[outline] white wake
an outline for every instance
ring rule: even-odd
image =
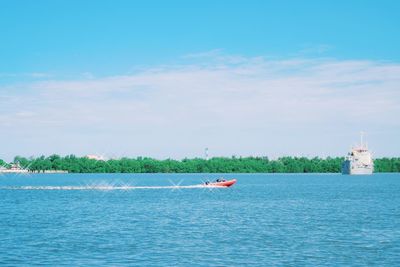
[[[123,186],[101,185],[96,185],[74,186],[16,186],[0,187],[0,190],[101,190],[105,191],[112,190],[143,190],[150,189],[148,190],[155,189],[186,189],[209,188],[224,188],[226,187],[207,185],[200,184],[198,185],[189,185],[185,186],[180,185],[162,186]]]

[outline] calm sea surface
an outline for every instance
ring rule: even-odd
[[[230,174],[223,177],[236,177],[239,181],[234,187],[217,189],[201,188],[161,188],[172,184],[189,185],[199,184],[207,178],[213,179],[221,175],[187,174],[37,174],[33,175],[0,175],[0,265],[99,266],[265,266],[277,265],[300,266],[400,266],[400,174],[377,174],[370,176],[313,175]],[[149,189],[120,189],[128,186],[157,186]],[[111,190],[80,190],[97,186]]]

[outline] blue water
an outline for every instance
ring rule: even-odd
[[[372,176],[300,175],[228,174],[225,178],[236,177],[238,182],[233,188],[189,188],[127,189],[111,190],[122,186],[170,186],[174,184],[189,185],[198,184],[206,178],[212,179],[218,176],[198,174],[157,174],[151,175],[123,174],[81,174],[38,174],[34,175],[0,175],[0,265],[99,266],[274,266],[400,266],[400,174],[376,174]],[[108,185],[110,190],[78,190],[87,186],[92,187]]]

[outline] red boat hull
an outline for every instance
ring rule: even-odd
[[[233,179],[231,180],[226,181],[222,182],[218,182],[210,183],[206,186],[212,186],[225,187],[229,187],[235,184],[237,180],[236,179]]]

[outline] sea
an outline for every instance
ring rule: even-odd
[[[369,176],[345,176],[338,174],[1,174],[0,179],[0,266],[400,266],[400,174],[376,174]],[[199,185],[208,180],[213,180],[220,177],[227,179],[236,178],[238,183],[229,188],[207,188]]]

